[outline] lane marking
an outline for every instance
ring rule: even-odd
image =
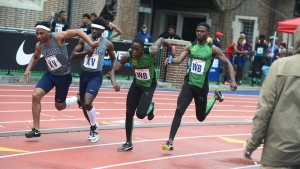
[[[171,156],[158,158],[153,158],[145,160],[141,160],[129,162],[116,164],[110,165],[94,168],[92,169],[102,169],[116,167],[128,165],[140,163],[156,161],[169,159],[185,157],[196,156],[201,155],[214,154],[219,153],[223,153],[239,151],[243,151],[243,149],[228,149],[230,150],[225,150],[213,151],[197,153],[188,154],[178,155]]]
[[[99,147],[124,144],[124,142],[116,142],[116,143],[98,144],[91,145],[85,146],[79,146],[64,148],[53,149],[36,151],[27,152],[23,153],[7,155],[0,156],[0,159],[15,157],[27,155],[37,154],[42,153],[52,152],[70,150],[88,148]],[[176,140],[192,139],[203,138],[223,137],[240,136],[248,136],[252,134],[230,134],[228,135],[217,135],[199,136],[181,137],[176,138]],[[133,143],[137,143],[152,142],[161,141],[165,141],[168,139],[166,138],[161,138],[159,139],[143,140],[137,141],[133,141]]]
[[[213,108],[212,112],[239,112],[243,113],[248,112],[255,113],[255,109],[251,110],[247,110],[243,109],[239,110],[235,109],[235,110],[226,109],[220,110],[214,110]],[[0,113],[15,112],[30,112],[33,110],[1,110]],[[127,110],[125,108],[117,109],[108,109],[103,108],[99,109],[95,109],[98,111],[123,111]],[[154,110],[159,111],[175,111],[175,109],[174,108],[170,109],[157,109],[157,108]],[[44,112],[58,112],[58,110],[54,109],[50,109],[46,110],[41,110]],[[66,109],[62,111],[70,111],[68,112],[75,111],[80,111],[80,109]],[[195,109],[193,108],[189,108],[185,111],[191,111],[195,112]]]
[[[237,118],[237,119],[241,118],[248,122],[252,122],[252,120],[246,119],[243,118],[252,118],[254,117],[246,116],[209,116],[206,118]],[[84,118],[72,118],[70,119],[54,119],[44,120],[40,120],[40,122],[52,122],[53,120],[58,121],[74,121],[87,120]],[[30,123],[33,121],[31,120],[22,120],[20,121],[0,121],[0,124],[19,123]],[[121,117],[111,117],[95,118],[98,120],[114,120],[125,119],[125,117],[123,116]],[[156,119],[163,119],[168,118],[172,118],[175,116],[155,116]],[[183,116],[183,118],[196,118],[196,116],[191,115],[189,116],[185,115],[187,116]],[[135,117],[133,118],[137,119],[139,118]]]
[[[11,149],[13,148],[0,147],[0,152],[29,152],[24,150]]]
[[[243,144],[247,142],[245,140],[241,140],[229,138],[223,137],[218,137],[221,139],[231,143],[238,143]]]
[[[41,115],[49,117],[54,117],[56,116],[45,114],[41,113]]]

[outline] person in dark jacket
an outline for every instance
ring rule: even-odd
[[[139,38],[144,40],[145,43],[152,43],[153,41],[152,42],[152,37],[148,31],[147,33],[147,26],[144,24],[141,29],[141,31],[140,31],[136,34],[135,38]]]

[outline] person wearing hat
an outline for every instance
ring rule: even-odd
[[[139,38],[144,40],[145,43],[152,43],[153,41],[152,42],[152,37],[148,31],[147,33],[147,25],[144,24],[141,29],[141,31],[140,31],[136,34],[135,38]]]
[[[215,38],[213,39],[213,43],[216,47],[221,48],[220,45],[220,38],[224,36],[224,34],[220,32],[216,32],[215,34]]]

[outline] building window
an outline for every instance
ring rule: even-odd
[[[209,14],[207,13],[193,12],[184,11],[166,10],[157,9],[155,13],[155,22],[161,23],[163,24],[157,24],[153,25],[153,35],[155,40],[161,33],[165,32],[170,25],[174,25],[176,27],[176,31],[175,33],[181,37],[186,36],[184,40],[188,40],[195,39],[191,36],[195,37],[195,24],[193,27],[194,20],[197,20],[198,23],[200,18],[201,19],[206,20],[206,21],[210,26],[211,22],[211,19],[209,19]],[[190,32],[193,31],[192,35],[187,34],[185,33]],[[184,27],[184,24],[191,24],[189,25]]]
[[[152,12],[151,1],[149,0],[142,0],[140,1],[139,12],[138,25],[137,30],[140,31],[142,27],[142,25],[146,24],[147,26],[147,32],[151,32],[151,28]]]
[[[32,10],[42,11],[43,9],[43,5],[45,1],[48,1],[46,0],[17,0],[13,1],[9,0],[0,0],[0,6],[10,7],[15,8],[27,9]]]
[[[246,38],[251,40],[254,43],[256,39],[259,35],[258,24],[258,17],[236,15],[234,21],[232,21],[233,39],[233,40],[237,40],[240,36],[240,32],[243,31],[246,33]],[[232,40],[229,40],[228,38],[227,43],[232,43]]]
[[[243,31],[244,31],[246,35],[246,39],[248,39],[252,40],[253,39],[254,25],[252,24],[253,25],[249,24],[244,24]]]

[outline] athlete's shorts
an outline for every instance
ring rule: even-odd
[[[39,81],[36,86],[36,88],[40,88],[44,90],[47,94],[55,85],[55,101],[59,103],[64,103],[66,99],[68,93],[69,87],[72,81],[72,75],[70,74],[60,76],[51,74],[50,72],[46,71],[45,73]]]
[[[244,67],[245,63],[245,56],[241,56],[243,57],[239,57],[238,62],[238,67]]]
[[[80,75],[80,82],[79,86],[80,98],[81,101],[84,101],[84,97],[85,93],[89,93],[92,94],[95,98],[97,95],[99,90],[102,85],[103,74],[102,71],[94,72],[92,72],[82,71]]]
[[[233,63],[233,58],[228,58],[227,56],[227,58],[232,65]]]

